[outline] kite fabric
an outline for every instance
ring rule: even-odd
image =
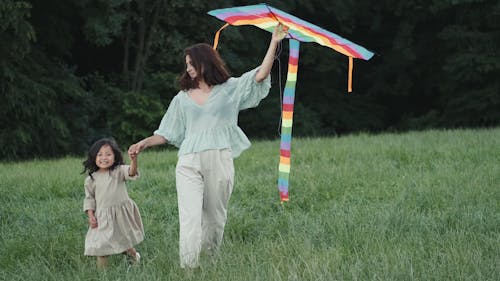
[[[289,28],[287,38],[291,38],[303,42],[315,42],[319,44],[333,49],[349,57],[367,60],[369,60],[374,54],[363,47],[343,38],[336,34],[277,9],[265,4],[257,4],[259,5],[242,6],[209,11],[208,14],[211,15],[232,25],[253,25],[272,33],[277,23],[281,23]]]
[[[343,38],[336,34],[266,4],[259,4],[255,5],[243,6],[212,10],[208,14],[226,22],[216,33],[214,41],[214,49],[217,48],[219,37],[221,30],[230,25],[240,26],[241,25],[253,25],[267,31],[272,33],[276,25],[281,24],[288,29],[287,34],[285,38],[289,38],[289,60],[287,78],[283,95],[280,154],[278,186],[280,197],[282,203],[289,200],[288,191],[289,187],[291,135],[293,118],[293,112],[299,53],[300,42],[314,42],[332,49],[348,57],[348,92],[352,92],[352,80],[353,58],[359,59],[368,60],[373,56],[373,53],[363,47]]]

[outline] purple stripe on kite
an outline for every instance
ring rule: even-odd
[[[267,17],[267,16],[269,13],[269,11],[255,11],[255,13],[246,13],[239,11],[232,10],[234,11],[221,12],[213,13],[211,12],[207,13],[218,18],[224,20],[227,18],[234,17],[254,16],[263,17]]]
[[[283,100],[283,104],[293,104],[294,102],[294,96],[290,96],[284,95]]]
[[[280,149],[285,150],[290,150],[291,146],[291,143],[289,142],[281,142],[280,147]]]
[[[278,185],[279,192],[280,191],[286,193],[288,193],[288,186],[286,186]]]
[[[290,48],[289,51],[289,57],[298,58],[299,56],[299,48]]]

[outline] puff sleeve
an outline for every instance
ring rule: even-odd
[[[182,107],[180,105],[180,98],[179,92],[172,100],[165,114],[162,119],[158,129],[154,133],[155,135],[159,135],[163,137],[171,144],[179,148],[185,136],[185,131],[186,127],[184,115],[182,111]]]
[[[129,173],[129,169],[130,165],[122,165],[120,166],[120,170],[121,176],[122,176],[124,180],[135,180],[139,178],[140,176],[140,174],[138,170],[137,169],[137,174],[134,176],[130,176]]]
[[[237,83],[235,91],[240,97],[238,105],[238,109],[241,110],[256,107],[260,102],[263,99],[267,96],[271,87],[271,80],[270,75],[261,82],[255,81],[255,76],[259,68],[256,68],[252,70],[243,74],[241,77],[237,78]]]
[[[83,204],[83,211],[85,212],[88,210],[96,210],[95,188],[94,180],[89,176],[88,175],[84,182],[85,196]]]

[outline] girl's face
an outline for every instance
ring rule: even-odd
[[[186,55],[186,59],[185,57],[186,63],[186,71],[191,78],[192,79],[196,78],[197,74],[196,70],[193,65],[192,62],[192,61],[189,55]]]
[[[113,165],[115,161],[115,157],[114,153],[112,149],[109,145],[103,145],[98,152],[96,156],[96,164],[98,168],[99,166],[99,171],[107,170]]]

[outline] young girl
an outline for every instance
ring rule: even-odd
[[[131,165],[124,165],[122,154],[116,142],[110,139],[100,139],[91,146],[87,159],[83,162],[84,168],[83,173],[89,173],[84,182],[85,194],[83,209],[88,214],[89,228],[86,236],[84,254],[88,256],[97,256],[97,268],[104,268],[107,264],[107,257],[112,254],[122,253],[127,255],[132,263],[138,263],[140,259],[139,253],[133,247],[144,240],[144,233],[142,221],[137,204],[128,196],[125,181],[138,179],[139,175],[137,165],[137,155],[130,155]]]

